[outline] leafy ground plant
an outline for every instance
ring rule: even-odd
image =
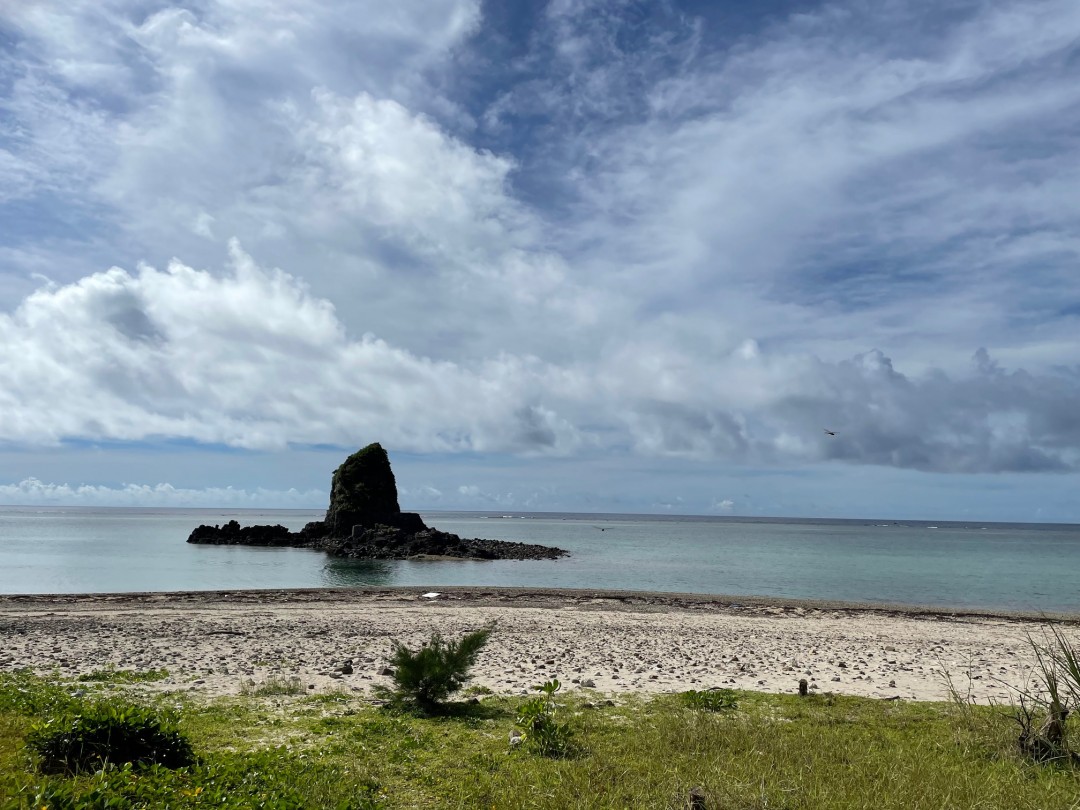
[[[62,715],[39,724],[33,728],[27,739],[28,746],[38,756],[38,767],[44,773],[62,773],[71,774],[97,771],[107,764],[118,765],[129,764],[137,768],[159,765],[168,768],[178,768],[193,764],[195,759],[191,744],[176,728],[171,718],[163,717],[148,708],[111,702],[87,705],[74,715]]]
[[[556,678],[534,687],[540,694],[528,700],[517,711],[516,724],[521,732],[518,738],[523,742],[526,748],[542,756],[557,758],[569,755],[573,747],[573,730],[569,723],[561,722],[557,719],[558,708],[553,696],[562,686]]]
[[[22,802],[11,807],[58,810],[130,810],[156,808],[175,810],[210,808],[218,810],[296,810],[311,808],[321,810],[378,810],[377,786],[362,782],[339,792],[312,791],[313,776],[320,781],[336,779],[340,783],[347,774],[332,765],[316,775],[306,763],[290,752],[274,748],[250,753],[228,753],[208,758],[188,768],[168,769],[157,765],[142,769],[129,766],[103,768],[79,779],[48,777],[25,787]]]
[[[390,661],[393,670],[394,690],[379,690],[395,703],[410,705],[427,714],[439,713],[448,697],[459,690],[468,678],[468,670],[474,665],[481,650],[492,634],[493,628],[489,626],[469,633],[456,641],[445,641],[439,633],[434,633],[428,642],[415,651],[396,641]]]
[[[684,706],[696,709],[708,711],[718,711],[737,708],[737,701],[735,691],[728,689],[716,689],[704,691],[690,690],[680,693],[680,699]]]

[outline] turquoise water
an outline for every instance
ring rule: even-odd
[[[503,516],[479,513],[424,513],[428,525],[463,535],[555,545],[570,550],[572,557],[556,561],[434,562],[371,562],[335,560],[313,551],[188,545],[184,540],[198,523],[280,523],[295,529],[323,515],[319,511],[292,511],[29,508],[0,508],[0,593],[62,593],[316,587],[469,585],[614,589],[745,595],[1013,610],[1080,612],[1080,526],[713,518],[624,515],[576,515],[538,514]]]

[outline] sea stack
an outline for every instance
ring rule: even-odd
[[[564,550],[547,546],[478,539],[463,539],[456,535],[427,527],[418,514],[402,512],[398,502],[396,483],[386,451],[379,443],[373,443],[351,455],[333,472],[329,507],[324,520],[309,523],[300,532],[291,532],[283,526],[240,526],[235,520],[220,526],[201,525],[190,534],[188,543],[224,545],[287,546],[322,550],[334,556],[362,559],[553,559],[568,554]]]
[[[373,443],[349,456],[333,473],[331,485],[330,502],[324,522],[327,536],[338,538],[352,537],[357,529],[365,530],[380,526],[395,528],[405,532],[415,533],[428,530],[418,514],[401,512],[398,501],[396,483],[386,450],[378,443]]]
[[[335,534],[350,534],[353,525],[367,523],[393,521],[400,513],[395,480],[386,451],[379,443],[373,443],[351,455],[334,471],[331,484],[330,501],[325,520],[328,528]]]

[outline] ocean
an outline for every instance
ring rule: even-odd
[[[306,550],[187,545],[190,530],[202,523],[283,524],[295,530],[323,515],[322,511],[23,507],[0,507],[0,594],[79,593],[279,588],[389,586],[441,587],[454,585],[635,590],[897,604],[948,608],[1080,613],[1080,526],[1069,525],[580,514],[423,512],[427,524],[459,535],[554,545],[570,550],[572,556],[556,561],[344,561]]]

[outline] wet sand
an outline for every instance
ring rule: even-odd
[[[443,588],[436,597],[424,597],[425,589],[400,588],[23,596],[0,596],[0,672],[26,667],[67,678],[111,668],[135,670],[166,669],[170,675],[146,688],[197,691],[208,695],[237,694],[245,682],[297,676],[310,691],[363,690],[391,680],[381,673],[395,640],[415,646],[437,631],[450,638],[494,622],[497,630],[480,657],[471,683],[505,694],[519,694],[555,676],[569,688],[593,688],[603,693],[648,693],[724,687],[772,692],[794,692],[803,677],[814,691],[884,698],[939,700],[947,698],[946,671],[960,690],[980,702],[1009,702],[1012,690],[1030,681],[1032,657],[1027,636],[1040,637],[1043,617],[918,608],[679,594],[567,590]],[[1054,616],[1074,636],[1080,616]]]

